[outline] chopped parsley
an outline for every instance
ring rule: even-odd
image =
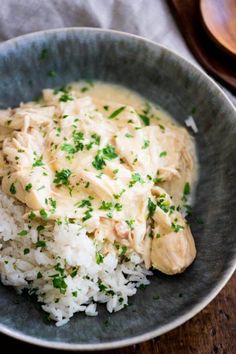
[[[144,142],[142,148],[143,149],[145,149],[149,147],[150,143],[150,141],[148,140],[144,140]]]
[[[23,252],[25,256],[26,255],[30,253],[30,249],[29,248],[25,248]]]
[[[77,152],[75,148],[72,144],[64,143],[65,144],[61,145],[61,150],[67,152],[69,154],[75,154]]]
[[[59,276],[53,278],[53,284],[54,288],[60,289],[59,290],[61,294],[65,294],[66,293],[67,285],[63,277]]]
[[[183,194],[186,196],[190,194],[190,186],[189,182],[186,182],[184,186],[184,189]]]
[[[34,158],[34,162],[32,166],[35,167],[43,166],[44,164],[42,160],[43,158],[42,154],[40,157],[35,156]]]
[[[47,219],[48,217],[48,216],[47,212],[43,209],[41,209],[39,213],[40,213],[40,215],[43,219]]]
[[[100,145],[100,143],[101,137],[95,133],[91,135],[91,139],[90,143],[86,145],[86,149],[89,150],[94,146],[92,145]]]
[[[113,119],[119,115],[125,108],[125,106],[123,106],[119,108],[111,113],[108,118],[111,119]]]
[[[9,190],[11,194],[15,195],[17,191],[16,190],[15,184],[13,183],[12,183]]]
[[[159,155],[159,157],[163,157],[167,156],[167,152],[166,151],[162,151]]]
[[[133,135],[132,135],[128,133],[127,134],[126,132],[125,137],[129,138],[133,138]]]
[[[176,232],[180,232],[179,231],[184,229],[184,227],[174,222],[172,222],[171,227],[174,231],[174,232],[178,233]]]
[[[150,124],[150,119],[147,115],[143,114],[139,114],[139,116],[144,124],[145,126],[149,126]]]
[[[158,177],[155,177],[153,180],[153,181],[155,184],[159,183],[164,182],[162,178]]]
[[[42,240],[38,240],[40,241],[37,241],[36,246],[38,248],[45,248],[46,246],[46,242]]]
[[[70,275],[73,279],[77,274],[78,272],[77,268],[73,267],[72,272],[71,271]]]
[[[103,168],[104,166],[105,168],[106,163],[101,153],[102,152],[98,152],[95,157],[93,161],[92,162],[93,167],[97,169],[98,170],[102,170]]]
[[[120,256],[124,256],[126,253],[128,249],[127,246],[121,246],[119,254]]]
[[[42,274],[43,273],[39,272],[37,274],[37,279],[41,279],[42,278]]]
[[[78,291],[73,291],[72,293],[73,297],[77,297],[78,295]]]
[[[95,133],[91,135],[92,141],[93,139],[94,144],[99,145],[101,140],[101,137]]]
[[[36,229],[37,229],[38,233],[39,233],[46,228],[42,225],[38,225]]]
[[[19,232],[18,235],[21,236],[25,236],[29,233],[28,232],[27,230],[23,230]]]
[[[110,160],[114,159],[118,156],[115,151],[115,148],[113,146],[109,145],[108,145],[104,148],[103,148],[102,152],[105,159]]]
[[[58,186],[64,185],[67,186],[69,185],[69,178],[71,174],[71,171],[68,169],[63,169],[60,171],[56,171],[54,180],[52,181]]]
[[[144,183],[144,181],[141,176],[140,173],[136,172],[137,173],[133,173],[131,179],[129,183],[129,187],[132,187],[138,182],[142,184]]]
[[[25,191],[29,192],[32,188],[32,184],[30,183],[25,186]]]
[[[36,217],[36,214],[32,211],[31,211],[28,216],[29,219],[32,220]]]
[[[118,194],[113,194],[114,199],[116,199],[116,200],[120,198],[125,192],[125,189],[121,189],[123,190]]]
[[[110,210],[111,210],[113,206],[112,202],[108,202],[102,201],[102,203],[100,207],[99,206],[99,210],[107,210],[105,211]]]
[[[82,219],[83,223],[84,222],[92,217],[91,211],[93,210],[91,209],[87,209],[89,210],[86,210]]]
[[[159,128],[163,131],[161,132],[165,132],[165,127],[161,124],[159,124]]]
[[[103,263],[104,257],[101,253],[97,252],[96,253],[96,262],[98,265],[102,263]]]
[[[100,151],[99,149],[93,161],[92,162],[93,167],[94,167],[98,170],[99,170],[103,169],[106,165],[105,159],[106,160],[110,160],[114,159],[118,156],[115,151],[115,149],[112,145],[108,145]]]
[[[132,231],[134,228],[134,226],[135,220],[131,219],[129,220],[125,220],[126,223]]]
[[[61,267],[60,263],[57,263],[55,267],[54,268],[55,270],[59,272],[62,277],[64,274],[64,268]]]
[[[168,213],[170,209],[170,202],[164,198],[167,196],[165,194],[161,194],[158,198],[157,201],[157,206],[161,208],[165,213]]]
[[[73,139],[75,143],[75,144],[80,142],[80,141],[84,139],[84,133],[79,131],[74,130],[72,134]]]
[[[59,100],[60,102],[64,102],[73,101],[74,100],[73,97],[66,92],[60,96]]]
[[[147,285],[143,284],[140,284],[138,288],[142,290],[144,290],[145,289]]]
[[[88,199],[85,199],[81,200],[81,203],[80,201],[78,207],[80,208],[87,207],[91,207],[91,200],[93,200],[93,197],[89,196]]]
[[[113,296],[115,294],[113,290],[109,289],[106,285],[102,283],[101,279],[98,279],[98,280],[97,284],[98,282],[99,291],[105,293],[106,295],[110,295]]]
[[[156,204],[152,202],[151,198],[148,198],[148,209],[149,213],[148,216],[151,217],[154,215],[156,208]]]
[[[118,210],[118,212],[122,210],[123,206],[119,203],[115,203],[114,208],[117,212]]]
[[[54,213],[57,206],[57,204],[56,200],[51,197],[49,198],[49,202],[51,206],[51,210],[49,210],[53,213]]]

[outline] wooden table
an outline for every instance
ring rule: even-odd
[[[217,297],[201,312],[196,316],[178,328],[162,336],[138,345],[109,351],[99,351],[98,354],[106,353],[107,354],[236,354],[236,273]],[[0,335],[1,348],[8,348],[7,352],[14,354],[38,353],[42,354],[57,353],[67,353],[58,351],[36,347],[28,344],[22,343],[6,336]]]

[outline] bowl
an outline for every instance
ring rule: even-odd
[[[7,41],[0,45],[0,108],[18,105],[22,101],[29,101],[37,98],[43,88],[60,86],[79,79],[100,80],[108,82],[118,83],[136,91],[148,99],[156,102],[171,114],[182,126],[189,115],[193,116],[199,130],[196,139],[200,168],[200,172],[191,225],[198,253],[195,262],[183,274],[169,276],[156,272],[147,288],[137,292],[136,296],[130,299],[131,305],[121,311],[110,315],[101,304],[98,317],[87,317],[82,314],[75,315],[67,325],[58,328],[54,325],[48,325],[43,321],[44,315],[38,303],[27,295],[18,296],[12,288],[0,285],[0,305],[1,309],[0,330],[4,333],[27,342],[53,348],[75,350],[93,350],[113,348],[134,344],[160,335],[182,324],[200,311],[212,300],[228,281],[236,266],[236,191],[235,187],[236,175],[236,111],[221,89],[203,72],[175,53],[155,43],[136,36],[113,31],[88,28],[70,28],[39,32]]]

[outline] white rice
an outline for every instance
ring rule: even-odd
[[[198,129],[195,121],[193,117],[191,116],[189,116],[185,121],[186,126],[192,129],[192,131],[196,134],[198,133]]]
[[[2,284],[14,286],[19,293],[26,288],[30,294],[36,294],[38,301],[42,303],[43,310],[49,313],[51,319],[55,320],[57,326],[65,325],[74,313],[84,311],[87,316],[94,316],[98,315],[97,302],[105,303],[107,309],[110,313],[118,311],[128,305],[128,297],[134,295],[141,284],[145,285],[149,284],[148,276],[153,274],[144,268],[143,260],[134,252],[129,256],[129,260],[122,260],[115,251],[109,253],[99,265],[96,261],[96,252],[100,245],[88,237],[85,231],[80,225],[64,222],[59,225],[49,225],[39,233],[34,225],[30,230],[23,218],[26,209],[0,190],[0,269]],[[39,239],[45,241],[46,247],[36,247]],[[23,236],[17,235],[23,230],[27,230],[27,234]]]

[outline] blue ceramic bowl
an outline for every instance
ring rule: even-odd
[[[19,296],[9,287],[0,286],[0,306],[1,310],[0,329],[3,333],[28,342],[53,348],[77,350],[91,350],[120,347],[143,341],[162,334],[182,324],[201,310],[213,299],[226,283],[235,269],[236,247],[236,191],[235,187],[236,175],[236,111],[221,89],[204,73],[176,54],[157,44],[133,35],[112,31],[84,28],[71,28],[67,29],[47,31],[31,34],[8,41],[0,45],[0,108],[17,105],[22,101],[27,101],[37,98],[43,88],[59,86],[80,79],[97,79],[121,84],[138,92],[148,99],[158,103],[182,124],[191,113],[194,117],[199,130],[196,138],[200,167],[200,174],[193,213],[192,228],[198,252],[196,260],[193,265],[182,274],[175,276],[166,276],[157,272],[151,279],[151,285],[144,290],[140,290],[131,300],[132,306],[110,316],[102,305],[99,308],[100,315],[94,319],[81,314],[77,315],[66,325],[60,328],[44,323],[42,310],[35,300],[27,296]],[[41,54],[44,49],[49,53],[44,59]]]

